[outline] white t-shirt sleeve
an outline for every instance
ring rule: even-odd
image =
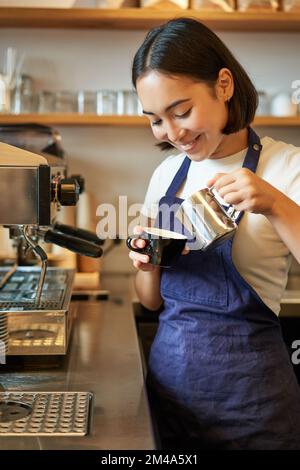
[[[300,148],[296,148],[294,147],[292,152],[288,152],[286,156],[286,165],[288,177],[288,181],[286,187],[286,193],[288,197],[300,205]]]

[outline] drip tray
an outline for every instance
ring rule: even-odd
[[[56,336],[55,332],[49,330],[37,329],[25,329],[23,330],[17,330],[13,331],[9,334],[10,338],[18,340],[34,340],[47,339],[52,338]]]
[[[88,392],[4,392],[0,394],[0,436],[85,436],[88,432],[91,407],[92,393]]]

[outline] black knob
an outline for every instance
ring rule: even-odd
[[[74,174],[76,175],[71,175],[70,178],[77,180],[78,183],[80,187],[80,195],[85,189],[85,182],[84,177],[79,174]]]
[[[57,189],[56,196],[58,200],[62,206],[72,206],[76,205],[77,201],[78,201],[80,192],[80,188],[79,184],[76,179],[70,178],[66,178],[61,180],[60,181],[57,185]]]

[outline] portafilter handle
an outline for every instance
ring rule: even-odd
[[[105,240],[98,238],[96,234],[91,231],[90,231],[83,229],[74,227],[64,224],[57,222],[53,225],[54,230],[60,232],[64,234],[70,235],[75,237],[80,238],[93,243],[97,245],[103,245],[105,241]]]
[[[65,234],[60,232],[53,229],[50,229],[43,233],[44,241],[47,243],[53,243],[76,253],[81,255],[86,256],[97,258],[101,256],[103,252],[102,248],[98,245],[81,238],[70,235]]]

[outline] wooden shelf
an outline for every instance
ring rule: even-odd
[[[144,127],[149,123],[148,119],[142,116],[107,115],[83,114],[85,115],[69,113],[63,114],[59,113],[45,114],[39,114],[22,114],[18,115],[10,114],[0,114],[0,124],[36,123],[45,125],[68,126],[116,126],[120,127],[124,126],[135,127]]]
[[[149,127],[149,119],[143,116],[106,115],[84,114],[86,115],[76,114],[67,114],[54,113],[50,114],[32,114],[12,115],[0,114],[0,124],[37,123],[46,125],[67,126],[94,126],[137,127]],[[259,116],[255,118],[253,125],[258,126],[283,127],[293,127],[300,126],[300,116],[285,117]]]
[[[277,127],[296,127],[300,126],[300,116],[279,117],[271,116],[257,116],[255,119],[253,124],[256,126]]]
[[[72,29],[76,28],[85,29],[148,29],[153,27],[173,18],[185,16],[198,19],[214,30],[223,31],[280,31],[291,32],[300,31],[300,13],[278,12],[269,11],[255,12],[213,12],[189,9],[185,10],[179,9],[165,10],[142,8],[112,9],[57,9],[35,8],[2,8],[0,10],[0,27],[5,28],[57,28]]]

